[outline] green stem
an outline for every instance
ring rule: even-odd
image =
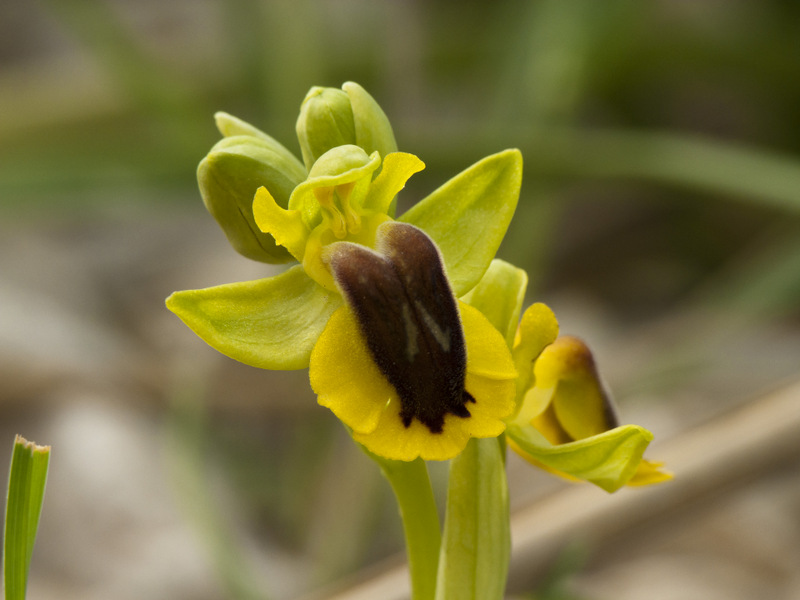
[[[408,462],[389,460],[367,453],[377,462],[392,488],[396,497],[403,523],[410,574],[413,600],[432,600],[435,595],[441,535],[439,517],[426,463],[421,459]]]

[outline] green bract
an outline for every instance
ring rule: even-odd
[[[524,300],[528,279],[526,272],[502,260],[494,259],[477,286],[463,297],[463,301],[473,306],[482,312],[492,324],[505,338],[510,349],[513,345],[514,339]]]

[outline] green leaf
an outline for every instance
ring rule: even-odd
[[[634,474],[653,435],[647,430],[637,425],[625,425],[600,434],[569,443],[557,445],[550,444],[535,428],[527,426],[523,427],[516,423],[510,423],[506,431],[508,436],[527,458],[531,458],[547,467],[576,478],[588,481],[609,492],[613,492],[626,484]]]
[[[692,189],[705,190],[715,194],[730,194],[732,198],[758,206],[794,211],[800,210],[800,199],[796,191],[800,185],[800,161],[793,155],[691,135],[654,131],[599,130],[591,133],[569,134],[560,139],[552,139],[542,154],[542,162],[550,162],[549,169],[558,173],[586,177],[639,179],[660,182]]]
[[[451,462],[443,541],[439,564],[436,600],[502,600],[504,592],[510,556],[509,508],[505,466],[499,440],[495,438],[478,439],[472,438],[462,453]]]
[[[464,296],[462,300],[481,311],[498,331],[503,334],[509,347],[513,345],[515,335],[521,312],[528,280],[526,272],[505,261],[494,259],[476,287]]]
[[[234,359],[255,367],[279,370],[303,369],[308,366],[311,351],[331,315],[341,304],[341,298],[338,294],[327,291],[307,276],[299,264],[276,277],[223,285],[204,289],[175,292],[166,301],[167,307],[201,338],[218,351]]]
[[[6,600],[24,600],[26,595],[27,579],[44,496],[49,460],[50,447],[36,445],[16,435],[11,465],[6,509],[4,547],[4,587]]]
[[[447,272],[456,296],[463,295],[478,283],[498,250],[515,210],[518,199],[522,174],[522,155],[517,149],[511,149],[485,158],[454,177],[409,210],[399,220],[418,226],[431,236],[442,252]]]

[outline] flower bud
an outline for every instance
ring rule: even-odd
[[[343,84],[342,90],[334,88],[312,87],[302,104],[296,127],[297,134],[306,168],[310,170],[312,166],[321,155],[334,147],[350,144],[360,146],[368,155],[377,150],[382,158],[398,149],[388,118],[374,99],[358,84],[351,82]]]
[[[223,135],[229,135],[217,143],[199,165],[197,174],[200,191],[207,209],[218,222],[233,247],[241,254],[254,260],[273,264],[291,261],[292,257],[283,247],[277,246],[273,237],[261,231],[255,223],[252,206],[256,190],[263,186],[270,192],[280,206],[286,207],[293,189],[307,177],[304,167],[289,151],[275,140],[244,122],[224,114],[217,114],[217,122]]]

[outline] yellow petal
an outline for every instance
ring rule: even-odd
[[[667,471],[662,470],[663,463],[651,461],[643,459],[639,465],[633,477],[628,481],[627,485],[632,486],[642,486],[665,482],[673,479],[673,474]]]
[[[491,324],[481,312],[469,305],[459,301],[460,314],[467,350],[467,372],[491,379],[515,380],[517,375],[513,360],[503,337]]]
[[[298,261],[302,261],[307,240],[310,232],[303,221],[300,211],[284,209],[278,205],[273,197],[265,187],[260,187],[256,192],[253,203],[253,213],[255,221],[262,232],[271,234],[275,239],[276,243],[286,248]]]
[[[526,391],[522,397],[520,410],[513,420],[523,426],[532,424],[533,420],[543,414],[550,405],[555,390],[552,388],[542,388],[535,386]]]
[[[551,309],[542,303],[535,303],[524,312],[518,328],[513,349],[514,360],[519,376],[517,382],[517,392],[518,398],[532,386],[533,363],[545,347],[556,340],[559,330],[557,319]]]
[[[426,168],[424,164],[416,155],[400,152],[394,152],[387,155],[384,159],[381,172],[374,180],[364,201],[364,209],[386,214],[395,195],[403,189],[408,179],[414,174]]]
[[[382,375],[373,361],[366,346],[363,342],[354,317],[347,307],[341,307],[332,315],[311,354],[309,372],[311,385],[318,395],[318,403],[333,411],[336,416],[355,432],[368,433],[376,429],[381,414],[392,399],[396,399],[396,392]]]
[[[593,357],[587,346],[579,339],[568,336],[562,336],[542,351],[534,366],[535,382],[536,387],[545,388],[556,388],[552,400],[556,416],[562,428],[575,440],[585,438],[602,433],[617,426],[615,410],[610,397],[599,377]]]
[[[542,412],[530,421],[530,424],[544,436],[551,444],[555,445],[568,443],[575,440],[566,432],[557,418],[553,405],[548,405]]]

